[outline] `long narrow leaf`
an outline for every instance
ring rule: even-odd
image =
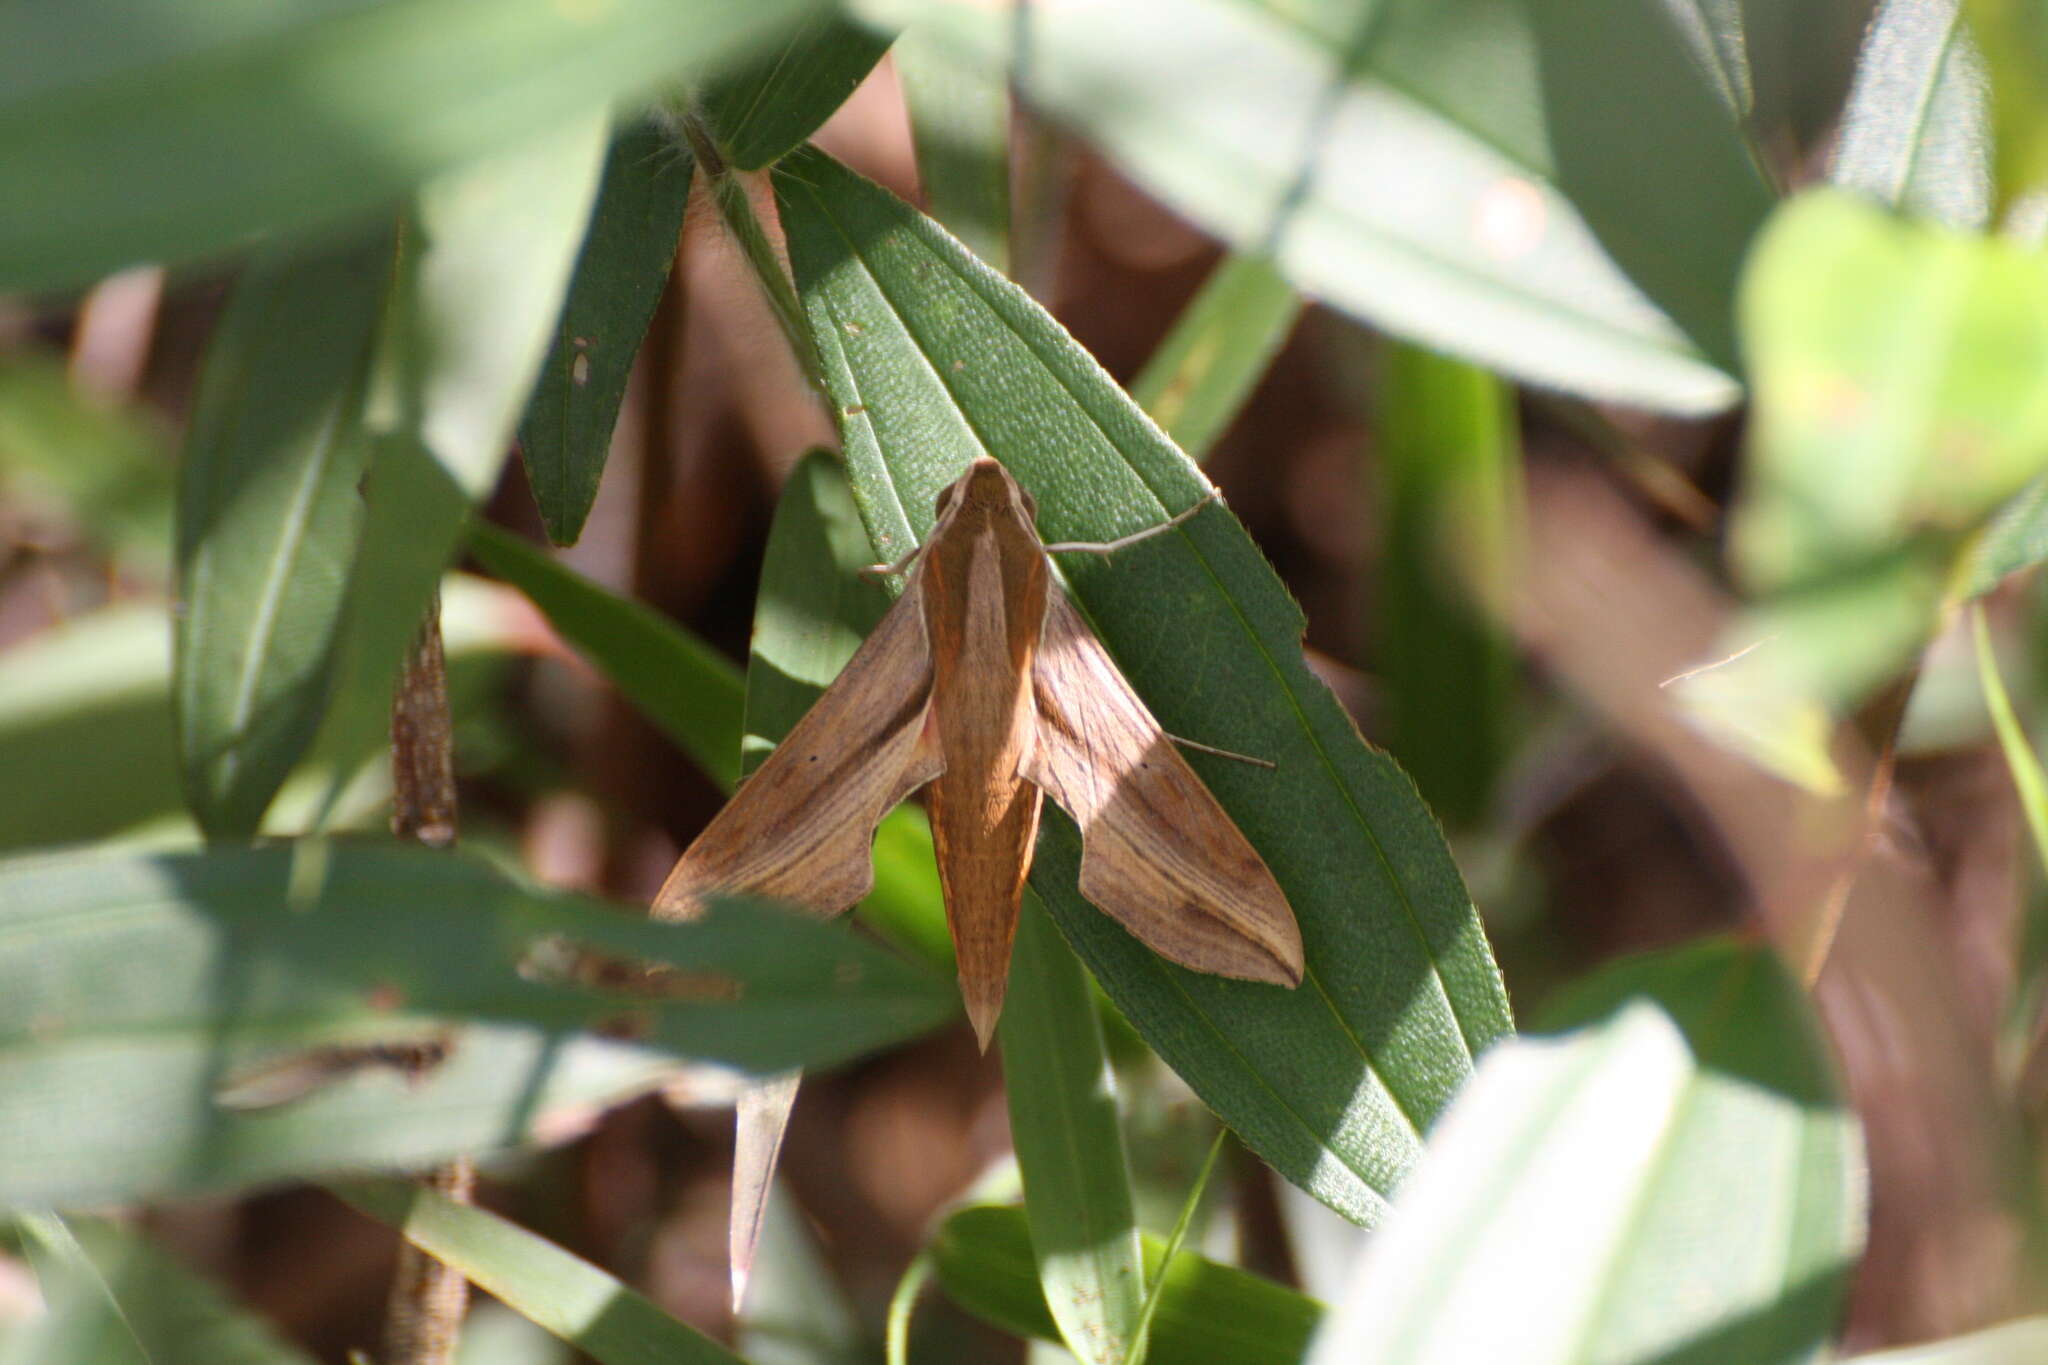
[[[244,273],[211,343],[181,466],[174,698],[182,770],[190,806],[209,837],[235,839],[253,835],[272,797],[315,736],[327,696],[347,582],[361,520],[360,482],[367,453],[360,417],[370,346],[391,266],[393,243],[383,235],[311,253],[292,246],[265,252]]]
[[[1836,184],[1864,192],[1884,202],[1957,227],[1982,227],[1990,213],[1989,119],[1983,63],[1970,38],[1958,0],[1882,0],[1866,35],[1827,177]]]
[[[577,540],[595,498],[628,379],[674,261],[694,168],[685,148],[656,120],[643,119],[626,124],[614,136],[589,226],[549,352],[520,430],[521,455],[550,541],[567,545]]]
[[[301,0],[289,5],[221,5],[212,0],[160,0],[140,8],[120,0],[80,0],[77,4],[0,6],[0,288],[41,289],[82,283],[139,260],[175,261],[236,246],[262,230],[288,231],[340,216],[380,211],[429,178],[543,135],[613,101],[722,65],[762,43],[811,7],[802,0],[622,0],[583,8],[544,0]]]
[[[744,1365],[738,1358],[701,1333],[667,1315],[650,1300],[592,1264],[486,1210],[457,1203],[421,1186],[388,1182],[358,1182],[334,1187],[337,1194],[357,1209],[397,1228],[415,1245],[464,1274],[480,1288],[604,1365]]]
[[[340,1169],[421,1164],[454,1152],[516,1145],[575,1132],[598,1105],[674,1074],[677,1054],[765,1070],[844,1059],[936,1025],[956,1008],[947,983],[829,925],[746,907],[722,908],[697,924],[660,924],[581,898],[517,886],[463,855],[341,841],[199,855],[76,854],[0,862],[0,1130],[14,1135],[0,1183],[0,1206],[110,1202]],[[665,964],[642,990],[600,993],[576,985],[577,947]],[[418,1069],[347,1052],[367,1044],[432,1047],[462,1030],[446,1061]],[[335,1070],[334,1083],[272,1108],[259,1107],[287,1068]],[[585,1036],[595,1028],[632,1043]]]
[[[1032,880],[1063,931],[1139,1031],[1255,1149],[1286,1176],[1351,1218],[1371,1220],[1420,1147],[1421,1133],[1468,1072],[1475,1051],[1510,1028],[1505,999],[1484,936],[1440,834],[1402,773],[1368,746],[1300,656],[1301,614],[1243,531],[1222,509],[1210,509],[1178,531],[1104,562],[1064,564],[1078,597],[1131,681],[1170,732],[1275,762],[1274,770],[1194,754],[1205,781],[1272,867],[1302,924],[1308,979],[1295,991],[1191,973],[1160,960],[1075,894],[1078,842],[1069,824],[1049,816]],[[776,178],[792,259],[838,414],[855,492],[880,558],[902,555],[930,527],[934,497],[973,455],[996,454],[1036,498],[1045,539],[1103,541],[1195,504],[1207,491],[1198,473],[1039,306],[907,206],[818,153],[787,159]]]
[[[1033,896],[1027,893],[1013,947],[1010,984],[999,1028],[1011,1130],[1043,1293],[1070,1351],[1087,1365],[1118,1365],[1135,1348],[1146,1292],[1130,1178],[1100,1021],[1086,974]]]

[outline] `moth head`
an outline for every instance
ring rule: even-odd
[[[1035,502],[1000,463],[985,456],[975,460],[961,477],[940,494],[937,506],[938,515],[943,518],[951,508],[974,506],[986,512],[1020,511],[1027,520],[1035,520],[1036,510]]]

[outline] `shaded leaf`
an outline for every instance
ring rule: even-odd
[[[779,43],[734,66],[708,84],[698,111],[728,167],[745,171],[761,170],[806,141],[840,106],[889,50],[891,36],[853,21],[828,8],[816,8]]]
[[[1739,1360],[1756,1365],[1809,1360],[1830,1339],[1864,1235],[1861,1146],[1856,1122],[1837,1092],[1810,1004],[1765,947],[1716,942],[1618,964],[1587,982],[1552,1014],[1556,1022],[1604,1019],[1558,1038],[1510,1040],[1489,1053],[1438,1129],[1386,1223],[1365,1246],[1348,1291],[1318,1337],[1311,1362],[1573,1362],[1593,1359],[1687,1364]]]
[[[1144,187],[1236,249],[1268,256],[1297,289],[1394,333],[1536,383],[1681,412],[1713,411],[1734,401],[1737,384],[1673,319],[1719,343],[1728,335],[1728,279],[1709,287],[1705,311],[1691,273],[1644,271],[1643,280],[1674,295],[1646,297],[1590,232],[1549,150],[1562,139],[1544,102],[1550,50],[1540,51],[1522,0],[1434,0],[1384,5],[1344,0],[1309,7],[1230,0],[1119,0],[1010,9],[967,0],[863,0],[858,11],[878,22],[922,25],[959,58],[1008,72],[1026,98],[1089,138]],[[1727,235],[1756,217],[1754,181],[1726,183],[1718,154],[1695,180],[1670,184],[1679,201],[1651,209],[1651,221],[1682,226],[1679,240],[1648,232],[1644,240],[1692,263],[1727,264],[1739,248]],[[1706,152],[1728,121],[1717,108],[1712,129],[1677,129]],[[1706,216],[1695,226],[1677,205],[1694,203]],[[1599,165],[1569,168],[1598,178]]]
[[[1475,823],[1486,811],[1498,772],[1509,752],[1514,670],[1512,650],[1486,609],[1507,599],[1520,532],[1520,451],[1513,394],[1498,378],[1483,370],[1393,341],[1377,349],[1373,460],[1380,528],[1375,604],[1376,668],[1386,682],[1389,746],[1430,801],[1453,825]]]
[[[628,0],[582,8],[537,0],[300,0],[288,6],[218,5],[209,0],[159,0],[143,9],[114,0],[9,7],[0,14],[0,288],[43,289],[80,284],[139,260],[177,261],[230,248],[259,232],[301,229],[325,219],[378,212],[430,177],[537,137],[610,102],[731,61],[811,8],[800,0]]]
[[[1199,462],[1237,415],[1293,329],[1303,302],[1272,264],[1254,256],[1233,253],[1217,266],[1130,386],[1130,395],[1165,431],[1170,440]]]
[[[1985,73],[1956,0],[1882,0],[1866,36],[1827,177],[1835,184],[1872,195],[1881,202],[1956,227],[1983,227],[1990,214],[1990,152]]]
[[[254,834],[268,804],[316,735],[328,692],[348,575],[357,548],[366,447],[360,423],[367,361],[391,265],[392,241],[380,236],[314,252],[289,245],[260,253],[241,276],[208,349],[180,468],[173,696],[181,767],[189,806],[210,839],[246,839]]]
[[[2014,496],[1993,516],[1969,550],[1959,586],[1961,596],[1973,597],[1987,593],[2006,577],[2048,559],[2048,476],[2039,477]]]
[[[1034,896],[1027,891],[1012,949],[1010,985],[998,1028],[1011,1129],[1042,1292],[1069,1350],[1081,1361],[1116,1365],[1134,1348],[1146,1291],[1128,1167],[1101,1025],[1086,974]]]
[[[1706,356],[1732,374],[1737,371],[1736,285],[1750,242],[1776,200],[1740,130],[1741,104],[1747,101],[1746,64],[1739,55],[1731,64],[1725,43],[1688,44],[1677,20],[1679,8],[1647,0],[1589,7],[1575,0],[1527,0],[1539,54],[1544,116],[1558,184],[1615,262],[1681,327]]]
[[[478,1287],[605,1365],[732,1365],[740,1359],[694,1329],[667,1315],[650,1300],[590,1263],[489,1211],[455,1202],[420,1186],[388,1181],[363,1181],[335,1187],[335,1192],[355,1208],[399,1229],[411,1243],[460,1271]]]
[[[1241,528],[1219,507],[1106,563],[1083,557],[1060,566],[1127,676],[1169,732],[1275,762],[1275,770],[1193,754],[1205,782],[1272,868],[1301,923],[1308,979],[1295,991],[1192,973],[1160,960],[1075,894],[1078,841],[1069,823],[1049,813],[1032,881],[1067,937],[1138,1030],[1260,1154],[1303,1188],[1354,1219],[1371,1220],[1419,1147],[1421,1132],[1469,1070],[1471,1054],[1510,1027],[1501,985],[1476,917],[1439,833],[1404,775],[1368,746],[1300,657],[1301,614]],[[900,557],[931,527],[933,499],[973,455],[995,454],[1036,498],[1044,539],[1100,541],[1162,521],[1207,492],[1198,473],[1039,306],[903,203],[816,152],[786,160],[776,181],[793,264],[840,419],[852,484],[880,558]]]
[[[934,1026],[956,1008],[948,985],[829,925],[746,907],[721,908],[697,924],[658,924],[579,897],[520,887],[465,856],[373,843],[313,843],[201,855],[65,854],[0,863],[0,1129],[16,1134],[0,1184],[0,1203],[18,1206],[118,1201],[350,1167],[413,1166],[458,1153],[571,1135],[604,1103],[673,1074],[676,1054],[762,1069],[838,1061]],[[355,1066],[334,1084],[274,1109],[225,1109],[218,1099],[286,1062],[365,1044],[430,1043],[467,1023],[447,1060],[409,1081],[391,1066]],[[574,945],[671,966],[639,993],[598,993],[573,985]],[[584,1035],[599,1026],[629,1031],[633,1044]]]
[[[694,168],[686,149],[655,119],[642,119],[625,125],[614,134],[593,212],[553,340],[520,430],[521,455],[550,541],[574,544],[594,501],[630,373],[674,261]]]
[[[1292,1365],[1300,1361],[1324,1309],[1317,1302],[1245,1271],[1182,1252],[1166,1276],[1150,1336],[1149,1365]],[[973,1314],[1017,1335],[1056,1341],[1058,1333],[1039,1287],[1023,1209],[982,1205],[963,1209],[948,1217],[931,1243],[941,1281],[949,1296]],[[1164,1245],[1149,1236],[1143,1239],[1148,1277],[1159,1274],[1163,1261]]]

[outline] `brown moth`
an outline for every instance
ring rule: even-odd
[[[1050,551],[1108,552],[1186,521],[1206,500],[1152,529],[1103,545],[1043,545],[1035,531],[1035,504],[998,462],[983,457],[938,497],[936,525],[922,547],[886,573],[909,569],[905,591],[827,690],[685,852],[653,902],[657,916],[691,918],[713,892],[752,893],[833,915],[858,901],[873,884],[870,848],[876,824],[895,804],[929,783],[928,807],[965,1006],[984,1050],[1001,1009],[1011,946],[1044,794],[1073,815],[1083,834],[1080,891],[1161,955],[1198,970],[1289,986],[1299,985],[1304,963],[1297,924],[1267,866],[1187,765],[1051,576]],[[799,1077],[794,1073],[755,1082],[740,1093],[729,1244],[734,1310],[742,1303]]]
[[[1293,913],[1267,866],[1175,748],[1051,575],[1049,552],[1108,552],[1181,523],[1207,501],[1154,528],[1104,545],[1044,545],[1035,530],[1035,503],[998,462],[984,456],[938,496],[936,525],[922,547],[888,573],[908,568],[906,590],[822,696],[684,854],[654,900],[657,915],[688,917],[715,891],[787,900],[825,915],[857,902],[872,885],[870,846],[877,823],[896,803],[929,785],[928,810],[965,1007],[984,1050],[1000,1013],[1023,886],[1031,863],[1042,797],[1049,795],[1075,819],[1083,838],[1079,891],[1160,955],[1195,970],[1292,987],[1301,981],[1304,953]]]

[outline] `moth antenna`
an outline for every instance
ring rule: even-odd
[[[1221,501],[1221,489],[1212,486],[1206,495],[1196,503],[1164,522],[1106,542],[1063,542],[1044,545],[1047,553],[1075,552],[1107,555],[1149,538],[1176,528],[1196,515],[1211,503]]]
[[[1177,745],[1271,770],[1277,770],[1277,762],[1267,759],[1243,754],[1233,751],[1209,745],[1166,732],[1167,738]]]

